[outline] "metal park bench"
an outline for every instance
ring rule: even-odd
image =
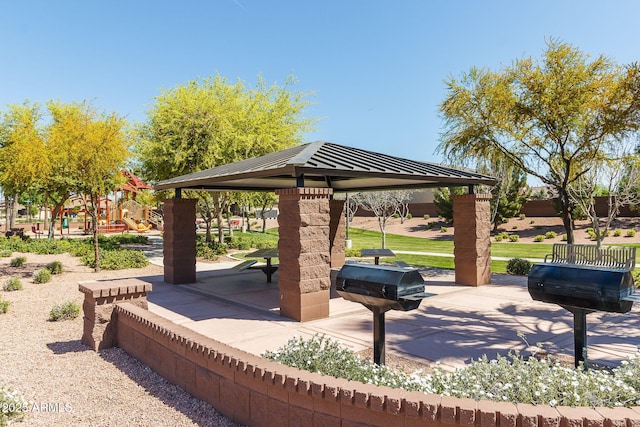
[[[598,248],[596,245],[572,244],[553,244],[552,253],[545,256],[544,262],[563,264],[581,265],[607,268],[631,270],[635,269],[636,257],[636,247],[608,246]]]

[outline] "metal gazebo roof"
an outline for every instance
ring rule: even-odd
[[[322,141],[297,146],[261,156],[161,181],[154,186],[155,190],[186,189],[218,191],[231,190],[271,191],[277,189],[297,187],[332,188],[337,192],[343,192],[400,188],[417,188],[472,185],[481,184],[494,185],[497,181],[493,177],[431,163],[421,162]]]

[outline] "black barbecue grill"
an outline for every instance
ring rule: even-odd
[[[586,359],[586,314],[598,311],[625,313],[630,311],[634,301],[640,301],[640,294],[634,292],[634,281],[631,271],[635,262],[635,250],[624,253],[629,259],[620,261],[619,266],[611,262],[611,254],[607,254],[609,248],[596,248],[592,245],[561,245],[568,247],[561,250],[573,259],[579,259],[581,264],[575,264],[564,259],[556,259],[561,262],[540,263],[532,266],[528,278],[528,290],[533,300],[558,304],[574,314],[574,355],[576,367]],[[599,254],[586,261],[580,254],[596,253]],[[620,252],[618,248],[612,248],[614,254],[618,255]]]
[[[409,268],[363,264],[345,264],[338,273],[336,281],[336,290],[344,299],[362,304],[373,312],[374,333],[374,363],[379,364],[384,364],[385,354],[384,346],[385,336],[384,313],[389,310],[409,311],[418,308],[423,298],[435,295],[424,292],[424,280],[417,270]]]

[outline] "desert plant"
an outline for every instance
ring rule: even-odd
[[[531,220],[530,223],[531,224],[535,224],[535,220]]]
[[[563,236],[562,234],[561,241],[567,241],[568,239],[567,235],[565,233]]]
[[[513,229],[515,230],[519,228],[518,227],[517,225],[513,225],[512,228]]]
[[[634,229],[628,229],[626,233],[626,237],[635,237],[636,235],[636,230]]]
[[[552,239],[557,237],[557,233],[553,231],[549,231],[545,233],[544,237],[547,239]]]
[[[74,319],[79,316],[80,311],[80,307],[75,301],[71,300],[64,303],[54,306],[51,310],[49,314],[49,321],[70,320]]]
[[[26,257],[16,257],[11,260],[10,265],[12,267],[21,267],[26,261]]]
[[[614,237],[620,237],[622,234],[622,230],[620,228],[616,228],[614,231]]]
[[[423,214],[423,218],[426,220],[430,219],[430,215],[429,214],[425,214],[424,216]]]
[[[520,215],[519,213],[519,218],[520,220],[524,220],[526,217],[527,216],[523,213],[521,213]]]
[[[528,260],[521,258],[513,258],[509,260],[506,269],[506,273],[513,275],[528,275],[531,268],[531,264]]]
[[[40,284],[49,282],[51,279],[51,273],[48,269],[44,268],[42,269],[36,270],[33,274],[33,283]]]
[[[443,233],[447,232],[448,230],[448,228],[446,227],[441,227],[440,231]]]
[[[7,279],[3,287],[4,292],[5,291],[13,291],[22,290],[22,284],[19,278],[15,277],[10,277],[12,278]]]
[[[535,242],[541,242],[545,240],[545,235],[536,235],[533,240]]]
[[[509,235],[509,239],[511,242],[515,242],[519,241],[519,235],[515,234],[511,234],[513,235]]]
[[[0,386],[0,426],[6,426],[14,422],[21,421],[29,405],[20,395],[17,391]]]
[[[6,258],[11,257],[12,253],[12,251],[10,250],[1,250],[0,253],[0,257]]]
[[[588,234],[591,240],[597,240],[597,236],[595,232],[592,230],[588,232]]]
[[[495,240],[496,242],[500,242],[504,239],[503,238],[502,234],[499,234],[495,236]]]
[[[50,271],[50,273],[54,275],[62,273],[63,269],[63,264],[59,261],[52,261],[45,266],[46,269]]]
[[[5,300],[3,300],[0,296],[0,314],[2,314],[7,313],[10,302]]]

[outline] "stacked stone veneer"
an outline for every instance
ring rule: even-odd
[[[151,284],[135,279],[129,278],[104,281],[87,281],[79,284],[79,290],[84,294],[83,311],[84,328],[81,342],[96,350],[116,346],[117,337],[116,322],[112,322],[115,304],[127,301],[142,308],[147,309],[146,293],[152,290]]]
[[[278,282],[280,294],[280,315],[300,321],[306,321],[328,317],[329,313],[330,265],[331,261],[330,248],[330,202],[331,189],[306,188],[289,188],[276,190],[279,197],[279,213],[278,217],[279,233],[278,251],[279,255],[279,275]]]
[[[640,408],[581,408],[539,406],[471,400],[400,390],[337,379],[283,366],[231,347],[169,321],[131,303],[123,303],[116,306],[117,336],[118,346],[150,367],[171,382],[181,387],[190,394],[209,403],[221,413],[239,423],[251,426],[416,426],[536,427],[636,427],[640,425]]]
[[[163,245],[164,267],[164,279],[166,283],[177,284],[194,283],[196,279],[196,232],[195,228],[196,216],[196,199],[189,199],[174,198],[164,200],[164,228]]]
[[[491,194],[466,194],[466,195],[453,196],[454,243],[455,282],[463,285],[476,286],[489,284],[491,277],[491,249],[490,234],[491,230],[490,217],[490,204]]]

